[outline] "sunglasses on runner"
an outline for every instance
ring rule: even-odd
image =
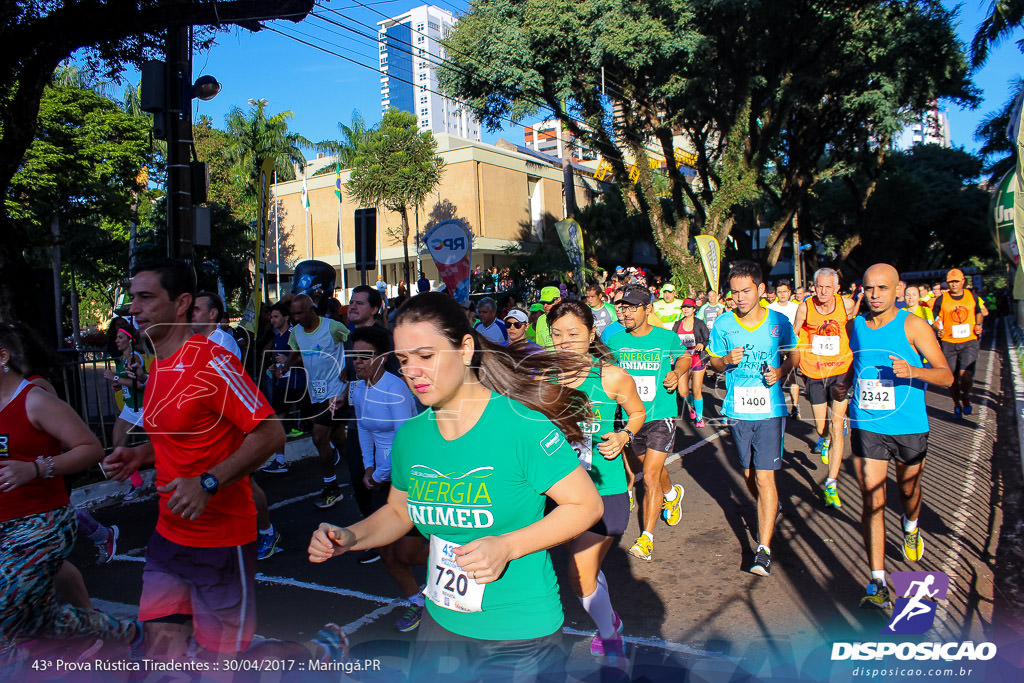
[[[637,311],[642,305],[638,304],[630,304],[619,302],[614,304],[614,308],[617,310],[623,310],[631,312]]]
[[[527,323],[525,323],[511,319],[505,321],[506,326],[510,327],[514,327],[515,329],[519,329],[523,327]]]

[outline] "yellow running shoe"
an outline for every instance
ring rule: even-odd
[[[636,503],[633,490],[629,488],[628,492],[629,500],[629,512],[631,513],[635,511],[636,507]]]
[[[920,529],[918,528],[911,532],[904,531],[904,543],[902,548],[904,559],[910,562],[918,562],[924,554],[924,541],[920,537]]]
[[[675,526],[680,522],[682,517],[681,504],[684,493],[684,489],[682,485],[676,484],[672,487],[676,492],[676,497],[672,502],[664,501],[662,508],[662,519],[670,526]]]
[[[836,486],[833,484],[824,488],[824,498],[826,506],[831,506],[837,508],[842,506]]]
[[[633,556],[643,560],[652,561],[653,544],[653,540],[642,533],[628,552]]]

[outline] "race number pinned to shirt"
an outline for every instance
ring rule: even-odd
[[[691,333],[684,333],[678,335],[682,344],[688,349],[692,349],[696,344],[695,335]]]
[[[641,401],[646,402],[654,401],[656,394],[656,378],[653,376],[633,376],[637,391]]]
[[[570,444],[575,450],[581,465],[585,470],[589,471],[592,469],[593,457],[593,435],[600,427],[600,423],[594,422],[580,422],[583,433],[583,438],[581,442],[575,442]]]
[[[470,577],[468,572],[458,566],[454,549],[460,545],[445,540],[435,535],[431,535],[430,540],[427,581],[423,593],[435,604],[443,608],[466,613],[482,611],[482,601],[486,585],[478,583]]]
[[[831,357],[840,355],[840,336],[834,336],[815,335],[812,340],[811,349],[812,353],[819,356],[826,356]]]
[[[328,398],[328,388],[326,380],[313,380],[310,382],[311,398],[312,402],[319,403],[326,401]]]
[[[734,396],[735,408],[737,412],[752,414],[767,414],[771,412],[771,402],[768,388],[763,386],[754,386],[750,387],[736,387],[734,391]]]
[[[861,409],[876,411],[890,411],[895,410],[895,392],[892,380],[868,379],[859,379],[858,384],[858,404]]]
[[[965,339],[971,335],[971,324],[965,324],[952,325],[951,329],[952,339]]]

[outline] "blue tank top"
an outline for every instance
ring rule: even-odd
[[[917,434],[929,431],[925,399],[926,383],[916,379],[900,379],[893,374],[891,355],[901,358],[914,367],[922,367],[921,357],[907,339],[905,328],[908,312],[901,308],[893,320],[879,329],[868,328],[865,316],[855,317],[850,338],[850,347],[853,354],[853,384],[854,394],[850,408],[851,427],[878,434],[893,435]]]

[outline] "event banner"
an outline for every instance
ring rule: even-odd
[[[584,248],[583,234],[582,229],[578,222],[573,219],[566,219],[555,223],[555,228],[572,267],[577,285],[581,293],[586,289],[582,271]]]
[[[709,235],[699,235],[695,237],[698,252],[706,274],[710,289],[718,291],[719,287],[720,273],[721,251],[717,239]]]
[[[450,219],[439,223],[432,228],[422,237],[422,241],[432,256],[441,278],[454,298],[461,303],[468,303],[470,290],[470,264],[472,244],[472,235],[464,223],[456,219]]]
[[[1010,169],[1003,177],[998,184],[992,197],[990,215],[996,245],[1001,255],[1011,260],[1014,265],[1019,265],[1019,251],[1015,235],[1014,217],[1015,185],[1015,177],[1014,170]]]

